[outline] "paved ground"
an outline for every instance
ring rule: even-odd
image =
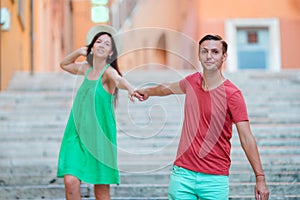
[[[38,74],[33,77],[25,73],[16,73],[7,91],[0,93],[0,199],[64,199],[64,190],[62,180],[55,177],[58,152],[64,128],[71,105],[76,86],[80,84],[80,80],[73,76],[64,73]],[[119,157],[119,165],[121,172],[121,186],[112,186],[111,192],[113,199],[166,199],[167,188],[172,161],[175,156],[183,116],[184,96],[155,97],[146,102],[129,103],[125,92],[120,92],[119,102],[116,112],[118,131]],[[225,75],[239,86],[244,93],[247,104],[253,132],[257,140],[264,168],[271,193],[271,199],[300,199],[300,100],[300,71],[286,71],[279,73],[272,73],[256,71],[227,74]],[[232,139],[232,163],[230,179],[230,199],[253,199],[253,189],[255,178],[240,146],[235,129],[235,133]],[[137,70],[128,72],[124,75],[128,80],[137,86],[142,86],[181,79],[192,71],[178,71],[170,70]],[[83,196],[87,199],[93,199],[93,189],[91,185],[83,184],[82,189]]]

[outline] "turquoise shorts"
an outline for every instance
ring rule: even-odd
[[[169,200],[224,200],[228,200],[229,194],[229,180],[228,176],[219,175],[203,174],[205,173],[196,172],[174,165],[171,176],[169,185],[168,196]]]

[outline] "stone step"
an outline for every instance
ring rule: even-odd
[[[66,122],[76,90],[82,79],[63,73],[39,74],[32,76],[20,72],[13,79],[9,86],[8,91],[0,93],[0,145],[3,149],[0,153],[0,199],[64,199],[63,180],[55,178],[58,152]],[[182,123],[184,99],[184,95],[175,95],[169,98],[159,97],[153,97],[144,102],[129,103],[126,92],[120,91],[119,104],[116,110],[119,146],[119,164],[121,171],[121,186],[112,186],[112,199],[136,200],[141,199],[167,199],[167,187],[172,163],[176,154],[177,143]],[[299,149],[300,137],[300,97],[299,93],[300,73],[284,71],[280,73],[251,72],[225,75],[242,89],[248,108],[252,130],[259,148],[264,169],[271,193],[270,199],[300,199],[299,191],[300,153]],[[232,165],[230,171],[230,199],[253,199],[254,178],[252,170],[246,157],[240,146],[235,129],[232,140]],[[153,71],[133,70],[123,75],[136,86],[180,80],[192,71],[165,70],[158,73]],[[94,199],[92,185],[82,184],[82,192],[86,199]]]
[[[269,83],[274,83],[279,86],[288,89],[287,85],[296,85],[299,81],[299,71],[287,71],[289,70],[276,73],[260,71],[252,71],[232,73],[224,72],[224,76],[228,78],[234,82],[240,83],[251,82],[251,84],[239,84],[246,88],[251,88],[257,85],[263,85],[262,89],[273,88],[272,84]],[[33,90],[41,88],[52,88],[60,89],[70,85],[71,84],[65,84],[74,81],[79,81],[77,77],[64,72],[53,73],[37,73],[32,76],[27,73],[20,72],[15,74],[9,85],[9,90],[22,90],[27,89]],[[123,76],[129,80],[141,83],[145,83],[149,82],[154,83],[159,80],[169,81],[176,80],[183,78],[187,75],[196,72],[193,70],[174,70],[170,68],[162,71],[160,71],[153,69],[144,69],[140,68],[129,71],[124,71]],[[18,84],[21,80],[22,84]],[[273,91],[271,90],[265,90],[268,91]]]
[[[30,167],[29,171],[24,171],[24,173],[29,173],[39,171],[40,167],[44,165],[48,166],[52,171],[56,171],[57,158],[36,158],[38,159],[30,158],[31,159],[26,158],[22,159],[20,158],[16,160],[12,159],[6,159],[1,162],[0,169],[11,172],[11,174],[15,173],[15,169],[20,167],[26,169]],[[156,159],[151,162],[140,161],[140,162],[136,161],[126,162],[128,163],[119,161],[119,169],[124,172],[133,173],[150,173],[159,171],[166,167],[171,166],[173,162],[172,158],[168,160],[164,159],[165,160]],[[281,172],[285,173],[289,171],[293,172],[294,171],[299,171],[299,161],[292,161],[292,158],[291,161],[281,161],[275,160],[267,162],[263,161],[263,165],[264,171],[268,172],[277,173]],[[232,161],[231,172],[246,171],[252,171],[248,161],[245,159],[241,161]],[[22,172],[16,173],[19,174]],[[44,169],[43,167],[40,169]]]
[[[252,124],[251,129],[257,140],[258,139],[263,138],[268,139],[272,138],[276,139],[280,138],[284,139],[285,138],[299,138],[300,122],[296,124]],[[0,135],[3,136],[13,134],[24,134],[26,137],[26,134],[32,133],[33,135],[38,134],[41,132],[56,134],[56,135],[61,134],[65,127],[65,122],[67,121],[67,117],[59,123],[57,127],[51,127],[47,126],[47,122],[41,125],[45,126],[30,126],[25,123],[20,122],[16,122],[15,126],[10,125],[9,127],[6,123],[0,123],[1,130]],[[167,137],[175,135],[180,134],[181,130],[181,124],[173,124],[168,126],[165,130],[164,134],[160,134],[161,137],[165,136]],[[122,124],[122,126],[118,124],[117,126],[118,130],[118,138],[123,136],[128,137],[125,131],[136,132],[136,128],[132,128],[132,126],[127,126]],[[235,127],[233,127],[233,139],[237,138],[237,133]],[[141,131],[147,130],[151,130],[151,126],[141,129]]]
[[[38,169],[34,171],[31,169],[25,171],[25,167],[18,172],[12,169],[3,169],[3,167],[0,167],[1,171],[0,176],[0,185],[3,186],[41,185],[58,184],[63,184],[63,179],[59,178],[56,178],[56,169],[50,169],[45,166],[44,170]],[[121,180],[121,184],[135,184],[154,183],[158,182],[161,183],[168,184],[171,171],[169,166],[166,169],[151,173],[127,173],[121,172],[120,178]],[[288,171],[284,172],[285,171],[270,172],[266,169],[266,179],[270,182],[300,182],[300,175],[299,171],[293,171],[289,169]],[[231,171],[230,176],[230,182],[255,182],[255,177],[252,171],[235,171]]]
[[[77,91],[55,92],[48,92],[20,91],[22,92],[17,91],[13,92],[9,91],[0,93],[1,100],[0,103],[0,107],[6,104],[12,107],[33,105],[34,102],[47,105],[48,107],[52,107],[56,104],[64,102],[65,103],[71,103],[75,96]],[[277,94],[268,94],[260,95],[260,98],[257,98],[257,93],[251,94],[244,92],[245,100],[248,106],[255,106],[263,108],[264,105],[267,109],[272,107],[279,108],[285,106],[291,107],[292,106],[299,105],[300,98],[296,95],[298,92],[297,90],[293,90],[286,94],[280,92],[280,96]],[[127,97],[127,92],[123,90],[119,90],[119,105],[132,104],[136,106],[141,105],[146,105],[150,103],[150,102],[161,101],[165,99],[173,99],[169,102],[173,105],[176,103],[182,103],[185,97],[184,95],[173,95],[165,97],[150,97],[148,101],[142,102],[137,101],[134,103],[130,102]]]
[[[36,154],[33,149],[40,151],[47,151],[49,155],[57,154],[58,150],[57,148],[60,144],[63,134],[50,135],[46,135],[45,132],[40,132],[36,134],[12,134],[4,136],[0,142],[1,147],[2,146],[6,148],[2,151],[3,154],[8,153],[10,155],[14,153],[27,153],[34,155]],[[118,146],[121,154],[119,154],[123,156],[122,151],[131,152],[135,152],[135,154],[144,153],[149,154],[158,151],[165,152],[168,154],[173,154],[176,152],[177,148],[178,139],[173,137],[157,138],[153,138],[146,140],[132,139],[123,137],[125,138],[119,138]],[[272,140],[268,138],[257,138],[257,143],[260,150],[261,154],[266,155],[270,154],[274,155],[278,155],[295,154],[299,153],[299,145],[300,139],[298,138],[288,137],[290,138],[276,138]],[[232,144],[232,155],[238,155],[243,154],[240,144],[239,139],[233,139]],[[27,143],[23,145],[19,145],[19,142],[24,142]]]
[[[0,115],[0,119],[3,125],[6,123],[17,122],[21,121],[33,123],[38,122],[45,122],[48,120],[64,120],[68,117],[70,110],[69,108],[65,108],[65,106],[58,106],[52,107],[39,106],[36,110],[28,108],[25,112],[22,108],[18,108],[18,110],[14,111],[7,109],[2,109]],[[273,110],[271,112],[267,111],[258,111],[254,113],[249,112],[249,119],[252,124],[286,124],[288,123],[295,124],[299,123],[300,114],[300,109],[282,107],[279,111]],[[159,122],[181,124],[182,114],[179,114],[182,110],[173,113],[168,111],[168,116],[160,114],[154,115],[152,114],[150,119],[147,112],[140,113],[133,115],[130,113],[116,113],[116,117],[118,118],[118,124],[126,125],[129,122],[134,123],[138,125],[148,125],[151,119],[154,124]],[[287,114],[286,109],[294,109]],[[39,118],[35,117],[39,114]],[[170,106],[168,109],[172,109]],[[173,116],[172,118],[169,116]],[[281,116],[282,118],[278,117]]]
[[[41,185],[34,186],[0,186],[0,199],[51,199],[60,198],[64,197],[64,185],[49,185],[45,186]],[[146,198],[156,198],[167,197],[168,184],[127,184],[118,186],[112,185],[111,188],[111,195],[113,198],[118,197],[125,198],[123,197]],[[299,191],[300,183],[287,183],[269,182],[268,186],[271,195],[270,199],[273,199],[272,196],[275,198],[284,198],[286,193],[287,194],[295,198],[300,196],[298,192]],[[240,197],[247,196],[253,198],[253,190],[255,183],[230,183],[230,194],[239,194]],[[93,185],[82,184],[81,188],[82,196],[87,197],[93,197]],[[283,184],[286,187],[282,187]]]
[[[59,91],[47,92],[43,91],[39,92],[31,91],[7,91],[0,93],[0,106],[7,104],[11,106],[17,106],[21,105],[23,106],[32,105],[32,103],[36,103],[48,105],[50,107],[57,103],[61,103],[62,101],[71,103],[71,100],[76,96],[76,91],[71,90],[67,91]],[[297,94],[298,94],[298,87],[297,89],[280,92],[280,96],[276,93],[268,93],[270,94],[264,92],[264,96],[260,96],[260,98],[257,98],[257,93],[251,94],[244,92],[245,100],[248,106],[260,106],[258,107],[268,106],[266,107],[272,106],[276,108],[279,108],[283,106],[291,106],[299,104],[300,98]],[[174,95],[167,97],[150,97],[149,101],[155,100],[157,99],[161,100],[166,98],[173,99],[178,98],[177,103],[184,100],[184,95]],[[120,104],[126,104],[130,103],[126,95],[127,91],[120,90],[119,93],[120,93],[119,100]],[[143,105],[148,104],[145,102],[140,102],[136,101],[136,105]],[[175,104],[177,102],[175,101],[169,103]],[[48,103],[51,102],[51,104]]]
[[[51,146],[50,144],[40,143],[36,142],[37,145],[28,146],[27,148],[23,146],[17,147],[14,149],[5,149],[0,153],[0,157],[2,161],[0,165],[5,164],[6,159],[8,164],[9,162],[17,164],[18,163],[27,163],[30,159],[30,162],[35,163],[39,163],[39,159],[43,160],[43,162],[57,158],[59,152],[60,144],[56,142]],[[129,166],[134,164],[138,164],[147,165],[153,163],[151,162],[158,163],[156,162],[168,163],[173,161],[176,155],[176,147],[173,151],[167,150],[162,150],[158,148],[146,148],[141,151],[137,151],[136,150],[134,154],[134,149],[119,150],[119,162],[123,165]],[[280,148],[276,147],[267,149],[263,148],[260,148],[261,159],[265,162],[277,161],[278,157],[289,163],[292,158],[295,163],[300,162],[300,157],[298,156],[300,153],[299,147],[290,147]],[[239,150],[237,151],[233,149],[231,154],[232,158],[232,161],[242,161],[246,159],[244,152]]]
[[[57,160],[55,159],[52,163],[45,159],[38,159],[39,162],[35,161],[28,163],[28,159],[26,163],[16,163],[20,165],[11,165],[11,162],[6,165],[1,165],[0,168],[1,170],[0,179],[4,181],[6,186],[12,183],[18,185],[17,181],[20,180],[17,176],[22,176],[20,177],[28,176],[28,182],[32,182],[31,180],[32,176],[34,181],[38,177],[45,177],[49,180],[55,179],[56,175],[56,170]],[[168,168],[172,165],[172,162],[168,163],[153,163],[144,165],[140,163],[127,164],[123,164],[119,166],[121,173],[134,174],[153,174],[163,172],[167,172],[163,169]],[[280,176],[289,176],[295,174],[300,174],[299,163],[282,163],[272,162],[274,163],[263,164],[264,171],[266,175],[266,177],[270,177],[272,175],[277,174]],[[239,174],[243,177],[240,177],[241,180],[248,176],[253,177],[253,172],[248,162],[244,161],[243,163],[240,162],[232,164],[230,171],[231,174]],[[48,168],[39,167],[46,164],[47,163]],[[23,184],[23,181],[18,184]],[[16,170],[20,168],[23,170]],[[42,169],[45,169],[45,170],[41,172]],[[24,169],[28,169],[27,171]]]
[[[49,135],[45,134],[45,132],[40,132],[35,134],[31,133],[27,133],[21,134],[22,133],[5,135],[4,137],[1,137],[0,146],[6,147],[5,151],[18,151],[23,148],[24,149],[28,149],[28,146],[37,146],[36,142],[47,145],[57,145],[61,142],[63,134]],[[158,138],[153,138],[146,140],[133,139],[126,137],[118,137],[118,147],[121,149],[126,150],[130,152],[147,152],[160,149],[167,147],[170,152],[173,152],[177,150],[177,138],[172,137]],[[291,148],[298,147],[300,143],[300,138],[295,137],[283,138],[276,138],[271,140],[268,138],[263,138],[257,137],[256,140],[259,148],[262,148],[266,150],[272,150],[273,148],[280,147],[280,150],[284,151],[287,148]],[[240,146],[240,141],[235,137],[232,141],[232,147],[239,150]],[[21,146],[17,144],[20,142],[24,142],[27,144]],[[50,148],[49,151],[57,152],[59,150]],[[170,139],[174,140],[171,144]],[[140,150],[135,151],[137,147]],[[12,147],[16,146],[16,148]]]
[[[32,128],[29,127],[22,129],[25,132],[17,131],[5,131],[5,135],[0,133],[1,139],[0,144],[6,145],[5,143],[14,145],[20,142],[34,142],[38,141],[42,143],[47,143],[51,144],[57,142],[55,143],[60,143],[62,139],[63,135],[63,127],[59,128],[49,128],[45,130],[44,129]],[[176,151],[177,147],[177,141],[179,136],[171,133],[162,133],[163,137],[159,136],[154,137],[145,139],[137,139],[124,135],[118,134],[118,144],[121,149],[129,149],[135,147],[139,147],[143,146],[150,147],[155,147],[160,148],[168,145],[169,147],[172,143],[173,148],[169,150],[174,152],[173,147]],[[293,148],[299,146],[299,142],[300,138],[296,132],[283,131],[282,134],[278,134],[274,133],[273,135],[268,133],[260,134],[254,134],[259,148],[266,148],[283,147],[281,148],[289,147]],[[232,146],[237,148],[240,147],[240,142],[237,136],[232,137]],[[24,148],[28,147],[27,143],[24,143]],[[10,148],[8,146],[8,151]]]

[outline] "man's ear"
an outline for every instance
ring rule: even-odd
[[[223,61],[224,63],[227,59],[228,55],[229,54],[225,53],[223,55]]]

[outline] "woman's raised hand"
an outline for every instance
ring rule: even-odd
[[[85,47],[82,47],[77,50],[79,54],[83,56],[87,56],[87,50],[88,48],[84,46]]]

